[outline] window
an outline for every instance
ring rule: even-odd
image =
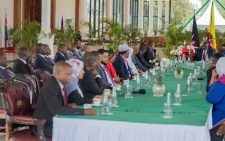
[[[144,14],[143,17],[144,15],[143,20],[143,29],[144,31],[148,31],[149,23],[149,1],[145,0],[144,3],[144,8],[143,6],[144,10],[143,8],[144,12]]]
[[[116,21],[122,25],[123,25],[124,19],[124,0],[113,0],[113,21]]]
[[[138,25],[138,0],[131,0],[130,8],[131,20],[131,27],[137,27]]]
[[[162,29],[165,29],[165,11],[166,5],[166,1],[162,1]]]
[[[105,0],[87,0],[87,4],[88,8],[87,6],[88,12],[89,14],[88,15],[90,27],[89,26],[89,31],[93,32],[94,31],[98,31],[92,36],[97,37],[95,36],[99,37],[101,32],[103,32],[103,29],[104,25],[103,20],[105,16]]]
[[[153,29],[155,33],[155,35],[158,33],[156,32],[158,29],[158,1],[154,1],[153,10]]]

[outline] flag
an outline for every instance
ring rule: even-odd
[[[8,37],[8,33],[7,20],[7,14],[5,10],[5,24],[4,28],[5,36],[4,40],[5,42],[5,49],[7,46]]]
[[[61,31],[64,31],[64,24],[63,17],[62,15],[61,24]]]
[[[197,47],[201,46],[199,44],[199,37],[197,23],[196,24],[195,12],[194,14],[193,21],[192,34],[192,45],[196,47]]]
[[[208,39],[212,47],[216,50],[217,49],[216,44],[216,39],[215,28],[215,24],[214,9],[214,3],[212,2],[211,14],[209,27],[208,32],[209,32],[208,35]]]

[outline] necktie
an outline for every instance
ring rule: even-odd
[[[4,68],[4,70],[10,77],[14,77],[14,74],[6,68]]]
[[[64,106],[67,106],[67,94],[65,86],[62,90],[63,92],[63,96]]]
[[[205,62],[206,58],[206,51],[204,51],[203,54],[203,59]]]

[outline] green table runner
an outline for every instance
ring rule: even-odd
[[[132,99],[125,99],[124,94],[126,90],[124,86],[122,87],[122,91],[118,92],[118,98],[119,108],[111,108],[111,110],[114,114],[110,116],[104,116],[100,115],[94,116],[65,116],[61,115],[56,117],[61,118],[79,118],[84,119],[107,120],[111,121],[134,122],[138,123],[161,124],[178,124],[187,125],[204,126],[207,120],[209,112],[211,105],[206,102],[205,97],[206,94],[205,89],[206,79],[198,81],[200,84],[202,94],[198,94],[199,85],[194,84],[192,93],[188,96],[182,96],[182,106],[172,106],[173,114],[173,119],[166,119],[162,118],[163,114],[163,104],[166,100],[166,96],[162,97],[154,97],[153,95],[152,88],[153,82],[150,83],[150,86],[145,86],[143,78],[141,78],[141,87],[146,89],[146,94],[144,95],[137,94],[133,94],[134,98]],[[184,69],[184,76],[182,80],[178,80],[174,78],[173,72],[165,75],[164,80],[166,88],[166,93],[171,91],[172,97],[172,101],[174,101],[174,92],[176,91],[176,87],[177,83],[181,83],[182,94],[186,94],[186,82],[189,72],[193,72],[193,70]],[[101,113],[101,107],[93,107],[100,113]],[[131,84],[135,87],[137,81],[131,81]]]

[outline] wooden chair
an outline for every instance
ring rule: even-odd
[[[29,89],[27,85],[21,82],[17,81],[15,81],[5,82],[1,93],[2,97],[3,95],[4,106],[4,110],[5,110],[7,115],[6,118],[6,135],[5,139],[8,141],[10,139],[11,141],[16,140],[17,140],[22,137],[23,141],[25,137],[29,138],[29,140],[46,141],[43,130],[44,130],[45,120],[38,119],[32,117],[32,107],[30,103],[30,98]],[[37,127],[37,131],[36,136],[32,135],[31,129],[27,130],[17,131],[19,132],[13,132],[12,129],[12,124],[22,125],[30,127],[32,126],[36,126]]]

